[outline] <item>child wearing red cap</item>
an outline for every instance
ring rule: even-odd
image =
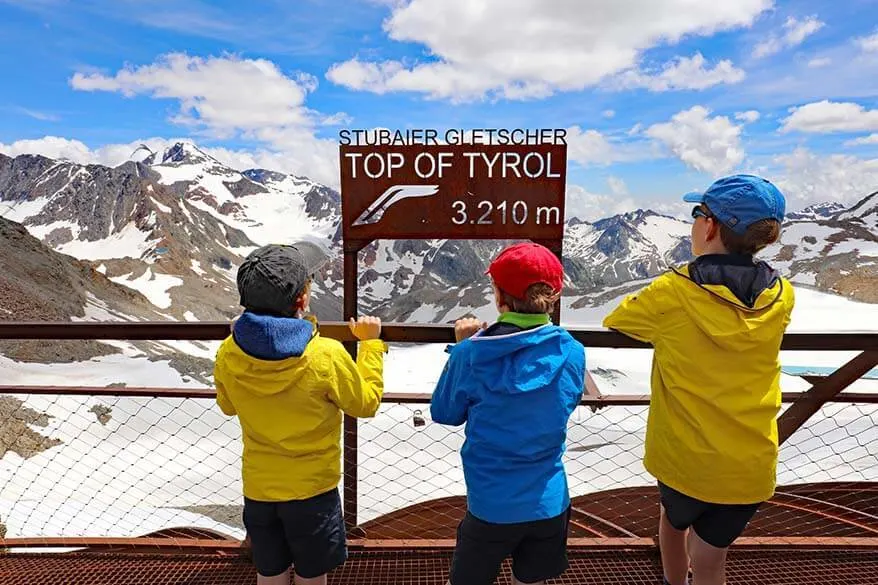
[[[496,305],[500,315],[497,322],[489,327],[474,319],[463,319],[454,324],[458,343],[450,350],[451,354],[431,399],[431,415],[435,422],[456,426],[465,423],[465,441],[461,453],[467,489],[467,513],[459,527],[449,583],[453,585],[492,585],[505,558],[512,555],[514,584],[534,584],[559,575],[567,568],[566,545],[570,502],[563,460],[568,419],[580,401],[585,377],[585,349],[564,330],[551,324],[549,316],[560,298],[564,271],[557,257],[545,247],[527,241],[510,247],[501,252],[486,271],[492,278]]]

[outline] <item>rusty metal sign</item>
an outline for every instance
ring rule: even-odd
[[[562,240],[564,226],[566,173],[566,144],[553,134],[551,144],[386,144],[366,145],[341,143],[340,150],[343,236],[346,241],[369,241],[377,239],[510,239]]]

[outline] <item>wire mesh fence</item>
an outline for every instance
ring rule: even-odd
[[[233,523],[217,522],[214,517],[239,518],[230,507],[240,503],[240,430],[236,422],[222,415],[210,399],[64,396],[28,396],[5,397],[18,403],[0,415],[0,425],[8,428],[11,421],[42,416],[41,425],[15,425],[21,432],[18,437],[6,436],[1,447],[5,454],[0,461],[0,522],[5,523],[8,536],[138,536],[171,526],[199,526],[220,529],[241,538],[244,532]],[[201,505],[217,509],[198,509]]]
[[[66,536],[143,536],[169,527],[190,526],[211,529],[241,540],[245,535],[241,519],[240,428],[236,420],[223,415],[210,398],[183,398],[20,394],[0,397],[0,528],[9,537]],[[356,442],[358,461],[355,475],[342,476],[339,490],[356,486],[358,528],[351,537],[453,539],[455,527],[465,510],[465,489],[459,453],[463,442],[463,430],[432,423],[428,405],[385,402],[375,417],[358,421]],[[780,488],[772,502],[762,507],[745,536],[878,537],[878,403],[828,404],[782,447],[778,470]],[[580,407],[570,420],[565,461],[573,503],[572,538],[653,538],[659,506],[654,481],[642,466],[647,404],[598,408]]]

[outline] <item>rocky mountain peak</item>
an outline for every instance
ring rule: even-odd
[[[280,182],[287,178],[287,175],[277,172],[259,168],[257,169],[249,169],[242,172],[243,175],[252,181],[263,184]]]
[[[824,202],[809,206],[799,211],[786,214],[786,219],[790,221],[803,220],[828,219],[845,210],[845,206],[838,202]]]
[[[226,167],[222,163],[202,150],[193,143],[189,142],[178,142],[160,152],[153,152],[145,145],[141,145],[135,152],[133,156],[146,150],[152,153],[142,160],[143,163],[152,166],[159,165],[177,167],[189,165],[200,165],[210,167]]]

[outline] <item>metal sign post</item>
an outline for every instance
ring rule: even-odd
[[[344,267],[344,319],[357,318],[358,276],[358,253],[376,239],[444,239],[505,240],[528,239],[544,245],[561,258],[564,227],[567,159],[566,131],[558,129],[524,130],[474,130],[469,134],[454,130],[446,132],[442,143],[436,130],[377,131],[343,130],[340,134],[340,154]],[[357,525],[358,436],[356,419],[346,416],[344,424],[344,510],[346,524],[350,530]],[[356,343],[346,343],[347,350],[356,359]],[[553,313],[553,322],[560,323],[560,302]],[[479,144],[479,138],[492,142]]]

